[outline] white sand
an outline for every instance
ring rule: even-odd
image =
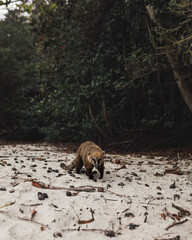
[[[72,176],[59,167],[61,159],[68,164],[75,156],[75,154],[66,154],[64,148],[62,153],[54,147],[43,145],[5,145],[0,146],[0,188],[6,188],[6,191],[0,191],[0,240],[49,240],[57,238],[70,240],[75,239],[89,240],[94,239],[101,240],[110,238],[105,235],[107,230],[113,230],[117,235],[113,238],[125,240],[143,240],[166,239],[172,238],[178,236],[183,240],[192,240],[192,215],[182,217],[179,221],[188,220],[182,224],[171,227],[169,230],[164,230],[175,221],[168,216],[164,220],[160,214],[165,214],[165,208],[173,214],[178,214],[178,210],[172,207],[172,203],[189,211],[192,212],[192,159],[181,159],[169,160],[158,156],[152,159],[145,156],[133,156],[107,155],[105,167],[105,171],[110,171],[109,175],[105,173],[102,180],[99,179],[99,174],[94,175],[98,182],[91,181],[84,173],[80,174],[73,172],[75,176]],[[68,188],[71,186],[78,187],[82,186],[103,187],[105,192],[84,192],[80,192],[75,196],[66,196],[66,190],[58,190],[37,188],[32,185],[32,178],[55,187],[63,187]],[[161,176],[155,176],[155,173],[164,173],[165,169],[173,168],[176,162],[184,174],[182,175],[168,174]],[[88,220],[92,218],[90,209],[94,210],[94,221],[86,224],[78,224],[78,220]],[[48,198],[42,200],[38,200],[37,192],[47,193]],[[49,167],[55,170],[59,170],[59,173],[53,171],[46,173]],[[170,190],[170,186],[175,180],[176,188]],[[140,225],[134,229],[129,229],[131,224]],[[31,215],[34,209],[36,213],[32,221]],[[113,192],[106,191],[108,183],[112,186],[107,189]],[[126,168],[119,169],[124,163]],[[118,183],[124,183],[124,186],[119,186]],[[4,206],[10,203],[13,205]],[[71,191],[72,194],[77,192]]]

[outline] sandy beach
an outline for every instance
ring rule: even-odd
[[[182,159],[178,155],[175,159],[159,156],[152,157],[134,154],[130,155],[116,155],[106,154],[105,172],[103,179],[99,179],[99,174],[95,172],[95,181],[89,179],[85,173],[68,172],[60,168],[61,161],[68,164],[74,159],[75,154],[69,154],[63,149],[58,149],[54,146],[43,144],[18,144],[14,145],[0,145],[0,223],[1,240],[40,240],[65,239],[69,240],[76,239],[88,240],[93,239],[100,240],[114,238],[121,240],[131,239],[136,240],[162,240],[166,239],[179,240],[192,240],[192,160],[190,152],[188,158]]]

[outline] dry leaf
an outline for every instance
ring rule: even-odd
[[[166,214],[164,213],[159,214],[161,215],[161,216],[165,221],[166,217]]]
[[[2,208],[10,206],[14,204],[16,202],[14,201],[15,202],[10,202],[6,204],[1,207],[0,208]]]
[[[104,192],[104,189],[101,187],[99,187],[98,190],[98,192]]]
[[[79,219],[78,224],[85,224],[90,223],[94,221],[93,217],[92,219],[86,220],[80,220]]]
[[[31,214],[31,219],[33,220],[37,212],[35,209],[34,209]]]
[[[33,180],[32,185],[38,188],[42,188],[42,186],[36,182],[34,182]]]

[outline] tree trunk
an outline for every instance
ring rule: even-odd
[[[180,65],[178,61],[175,57],[175,55],[173,51],[169,48],[168,49],[166,54],[169,60],[174,76],[177,84],[182,96],[191,112],[192,112],[192,90],[187,80],[184,76],[180,70]]]
[[[192,89],[187,81],[187,78],[182,73],[179,61],[176,59],[174,51],[171,48],[171,46],[167,47],[165,47],[167,56],[173,72],[174,77],[180,91],[183,98],[191,112],[192,112]],[[147,5],[146,8],[152,21],[153,21],[155,25],[157,21],[156,20],[154,9],[151,5]],[[156,48],[155,45],[155,44],[153,44],[154,46],[152,47]]]

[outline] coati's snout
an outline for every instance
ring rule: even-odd
[[[93,157],[91,160],[95,168],[98,169],[102,161],[102,158],[98,158],[100,159],[96,158],[94,159]]]

